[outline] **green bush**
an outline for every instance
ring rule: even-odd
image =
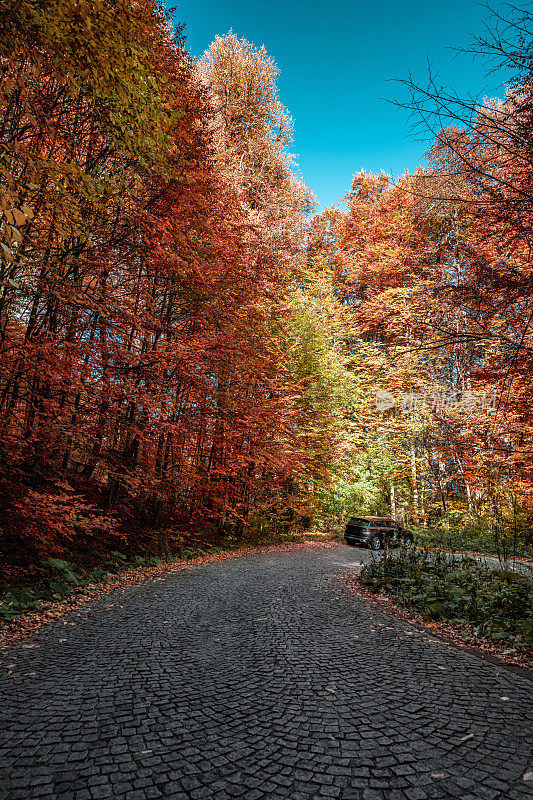
[[[110,551],[110,556],[111,556],[116,560],[118,560],[118,562],[126,562],[128,559],[126,555],[118,551],[114,550]]]
[[[200,548],[195,549],[189,548],[184,548],[179,551],[177,558],[184,558],[189,560],[205,555],[206,551]]]
[[[39,607],[40,601],[66,597],[72,593],[73,589],[85,582],[75,566],[69,561],[51,558],[41,562],[42,577],[36,585],[23,587],[8,587],[2,594],[0,598],[0,620],[10,621],[23,611]]]
[[[361,582],[375,591],[384,591],[402,604],[416,609],[424,618],[434,620],[447,620],[471,624],[474,634],[507,641],[517,648],[533,648],[533,581],[524,575],[504,570],[492,570],[480,565],[472,559],[459,560],[447,554],[403,550],[388,555],[365,566],[361,574]]]
[[[467,551],[491,554],[504,558],[521,557],[533,557],[533,546],[529,534],[522,532],[520,536],[515,536],[511,533],[507,535],[500,534],[496,535],[487,528],[477,527],[453,527],[449,529],[414,528],[415,544],[419,546],[457,551]]]
[[[76,567],[69,561],[55,558],[50,558],[42,562],[42,566],[46,572],[50,573],[52,577],[52,582],[74,585],[79,585],[81,581],[81,575],[76,571]]]
[[[38,607],[39,601],[32,589],[28,588],[10,588],[0,601],[0,619],[6,621],[10,621],[16,617],[22,610]]]
[[[90,572],[87,576],[87,583],[92,584],[101,582],[105,580],[109,577],[110,573],[106,570],[100,567],[97,567]]]

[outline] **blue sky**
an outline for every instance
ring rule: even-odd
[[[347,0],[274,0],[260,4],[251,0],[183,0],[180,4],[167,0],[168,5],[177,5],[175,17],[186,24],[186,47],[194,56],[200,56],[217,34],[223,34],[232,28],[235,34],[265,47],[281,69],[279,81],[280,99],[289,110],[295,122],[293,151],[297,154],[300,174],[317,197],[318,210],[338,202],[351,185],[352,176],[361,169],[376,172],[383,170],[398,175],[406,169],[412,172],[424,161],[425,145],[411,137],[408,113],[386,102],[386,98],[405,97],[405,91],[392,80],[407,77],[410,71],[418,82],[426,80],[428,59],[438,72],[441,83],[452,86],[460,93],[487,96],[502,95],[499,77],[486,74],[486,65],[468,56],[455,56],[449,48],[467,46],[471,34],[481,33],[489,14],[482,4],[470,0]],[[497,1],[493,6],[500,9],[503,4]]]

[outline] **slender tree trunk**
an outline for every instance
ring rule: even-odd
[[[413,494],[413,505],[415,524],[419,525],[418,524],[419,520],[419,500],[418,495],[417,480],[416,457],[414,444],[415,443],[411,442],[410,452],[411,458],[411,470]]]
[[[467,501],[468,511],[468,515],[470,522],[473,522],[473,507],[470,486],[468,482],[465,482],[465,486]]]
[[[391,517],[396,521],[396,509],[395,492],[395,488],[393,479],[391,477],[390,482],[390,499],[391,513]]]
[[[441,498],[445,523],[445,526],[448,530],[449,526],[449,519],[447,506],[446,499],[446,487],[442,480],[442,475],[444,471],[444,465],[439,456],[438,458],[437,475],[439,491],[440,491]]]
[[[427,523],[426,517],[425,504],[424,482],[422,477],[420,487],[420,504],[421,520],[424,527],[426,527]]]

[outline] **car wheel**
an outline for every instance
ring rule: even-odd
[[[381,549],[382,547],[382,542],[380,537],[378,536],[373,536],[370,542],[370,547],[371,549],[376,551]]]

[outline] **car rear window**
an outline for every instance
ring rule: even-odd
[[[372,527],[374,523],[373,522],[363,518],[351,518],[350,520],[350,524],[368,527]]]

